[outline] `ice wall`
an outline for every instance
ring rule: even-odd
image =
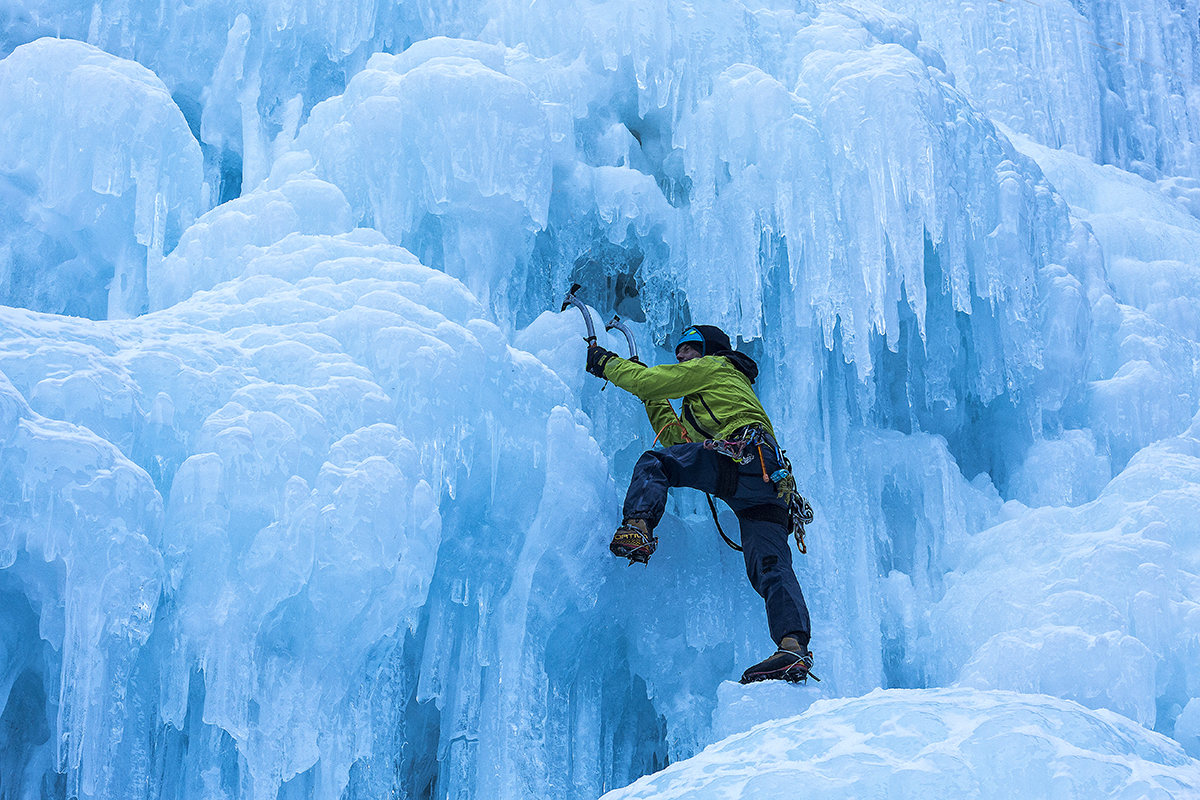
[[[244,245],[239,276],[170,308],[122,324],[75,321],[7,309],[2,365],[23,416],[37,419],[38,410],[106,434],[152,499],[170,498],[144,526],[149,566],[113,554],[122,569],[133,571],[92,625],[117,626],[131,585],[150,594],[136,608],[163,616],[113,653],[87,651],[90,668],[117,676],[82,686],[57,662],[53,637],[21,657],[17,698],[7,707],[63,734],[39,738],[36,726],[9,742],[33,786],[64,772],[69,792],[122,798],[167,780],[166,793],[185,797],[213,785],[232,796],[273,797],[281,790],[371,797],[397,788],[417,797],[435,785],[504,796],[593,796],[667,761],[666,738],[679,753],[695,751],[707,722],[703,696],[667,713],[677,726],[668,734],[651,698],[704,690],[656,669],[668,653],[683,663],[708,647],[724,675],[737,667],[724,648],[733,639],[747,655],[764,635],[754,604],[721,592],[740,570],[704,541],[665,557],[664,596],[634,612],[639,636],[616,646],[607,637],[581,638],[577,632],[630,625],[620,605],[644,576],[613,575],[597,531],[613,526],[617,499],[607,460],[589,435],[574,393],[540,361],[509,346],[461,283],[424,266],[373,230],[356,229],[336,234],[289,233],[270,246]],[[19,528],[9,546],[22,556],[4,574],[16,598],[47,596],[26,615],[35,626],[56,619],[58,599],[102,578],[89,560],[39,592],[29,587],[41,562],[52,576],[79,546],[45,553]],[[560,368],[578,388],[583,378],[575,321],[549,314],[521,338],[553,363],[555,348],[569,347]],[[247,203],[211,211],[190,230],[190,248],[220,247]],[[337,190],[301,171],[262,191],[275,199]],[[94,716],[70,718],[42,688],[57,683]],[[4,461],[15,482],[32,447],[17,439],[5,442]],[[78,755],[62,752],[59,741],[87,741],[110,729],[113,741]],[[38,518],[20,487],[7,489],[13,519]],[[676,609],[667,587],[687,580],[699,607]],[[73,499],[73,485],[47,479],[48,504]],[[565,788],[558,778],[572,748],[584,750]],[[618,404],[613,426],[632,427],[635,402]],[[722,607],[727,627],[714,638],[709,613]],[[120,540],[120,529],[93,544],[110,553]],[[153,741],[154,759],[138,749],[141,735]]]
[[[180,235],[201,209],[201,152],[181,113],[159,78],[140,65],[114,56],[80,42],[42,39],[14,50],[0,65],[0,191],[5,199],[0,225],[0,301],[10,305],[100,319],[130,317],[147,310],[146,269],[174,247]]]
[[[627,87],[622,71],[587,73],[588,59],[608,64],[606,45],[586,39],[575,62],[461,40],[429,39],[397,57],[377,56],[349,83],[346,94],[318,105],[291,145],[313,156],[315,174],[343,189],[355,214],[467,282],[505,325],[531,318],[572,280],[633,283],[652,343],[680,319],[707,319],[750,342],[771,330],[762,352],[772,369],[767,385],[811,484],[865,463],[887,475],[861,474],[864,492],[817,498],[852,533],[823,555],[814,575],[854,564],[847,581],[830,587],[831,655],[849,666],[848,684],[865,690],[883,679],[879,608],[857,589],[891,561],[892,519],[920,511],[921,519],[901,549],[925,554],[981,525],[994,505],[987,486],[971,487],[958,474],[986,471],[1003,490],[1032,444],[1072,424],[1087,363],[1091,303],[1107,291],[1092,240],[1031,162],[1022,156],[948,84],[935,52],[920,44],[911,22],[877,11],[762,11],[744,15],[722,5],[704,25],[722,25],[732,52],[749,57],[750,28],[771,25],[763,68],[705,62],[694,70],[711,70],[709,96],[690,102],[662,87],[647,110],[643,86]],[[867,421],[908,434],[923,430],[943,438],[890,441],[857,432]],[[432,92],[470,99],[473,86],[488,86],[489,104],[444,105],[420,101]],[[908,462],[929,456],[945,471],[916,481]],[[924,603],[939,595],[940,580],[934,575],[915,584]],[[608,429],[599,440],[623,446],[629,437]],[[503,127],[492,125],[493,105],[505,108]],[[1099,487],[1092,482],[1072,498],[1089,499]],[[921,557],[934,574],[945,565],[936,557]],[[653,110],[670,99],[675,111]]]
[[[1085,223],[1095,238],[1113,294],[1094,298],[1091,360],[1085,412],[1086,424],[1100,439],[1118,471],[1136,451],[1162,438],[1180,432],[1189,424],[1196,402],[1196,292],[1193,273],[1200,253],[1200,222],[1183,199],[1163,191],[1163,186],[1109,166],[1098,166],[1072,153],[1041,147],[1023,136],[1012,134],[1015,145],[1035,160],[1070,206],[1072,216]]]
[[[485,304],[510,281],[514,265],[527,259],[534,232],[545,228],[551,188],[551,132],[545,109],[529,86],[503,73],[503,49],[471,43],[434,40],[416,44],[398,56],[376,55],[348,84],[346,93],[318,105],[293,146],[311,153],[319,166],[318,173],[341,186],[358,218],[366,218],[393,240],[438,248],[433,264],[465,281]],[[493,304],[498,318],[508,319],[507,297],[501,294]],[[379,163],[391,163],[389,168],[380,172]],[[431,236],[422,229],[431,227],[438,231]]]
[[[1112,164],[1148,178],[1182,176],[1193,189],[1200,174],[1197,146],[1200,134],[1195,117],[1200,100],[1197,79],[1200,16],[1194,3],[1130,2],[1074,3],[1060,0],[1039,4],[1007,4],[966,0],[957,3],[905,2],[895,5],[919,23],[925,39],[939,50],[961,85],[990,117],[1047,146],[1075,153],[1097,163]]]
[[[682,491],[673,501],[651,566],[626,570],[605,552],[631,462],[651,443],[639,402],[585,375],[579,315],[556,313],[567,286],[580,280],[598,328],[615,312],[628,319],[649,361],[670,360],[671,335],[689,321],[722,324],[764,368],[758,387],[819,516],[797,569],[814,615],[814,646],[827,697],[956,684],[977,724],[1020,725],[994,710],[992,688],[1062,696],[1193,742],[1200,700],[1190,656],[1195,625],[1196,201],[1188,170],[1192,96],[1128,113],[1110,133],[1112,97],[1076,107],[1031,78],[1028,103],[996,90],[998,63],[964,46],[973,15],[935,26],[866,4],[629,3],[267,7],[96,5],[83,14],[58,0],[10,9],[5,50],[48,30],[93,43],[38,39],[0,60],[13,123],[3,129],[4,232],[46,297],[70,284],[107,323],[47,314],[66,310],[14,293],[0,315],[7,434],[0,444],[4,505],[1,780],[38,795],[102,797],[593,797],[696,753],[729,728],[718,688],[770,649],[759,600],[744,583],[740,558],[718,544],[702,498]],[[1196,36],[1150,6],[1129,10],[1151,37],[1195,47]],[[1083,728],[1099,717],[1054,700],[1028,699],[1033,716]],[[65,119],[83,157],[63,160],[32,132]],[[829,723],[897,712],[887,695],[838,707]],[[1071,40],[1056,28],[1037,28],[1053,71]],[[57,236],[79,250],[78,261],[29,256]],[[113,251],[143,253],[143,271],[105,273]],[[943,713],[935,692],[900,709]],[[1062,67],[1083,98],[1100,84]],[[1124,104],[1146,87],[1131,80],[1114,91]],[[1106,740],[1141,740],[1117,723]],[[56,77],[69,66],[93,82]]]
[[[69,789],[76,795],[102,794],[123,764],[116,754],[123,739],[137,737],[136,729],[126,731],[119,709],[140,649],[152,632],[166,575],[163,560],[153,541],[163,521],[162,501],[147,475],[109,442],[84,427],[42,416],[32,409],[7,378],[0,384],[3,412],[0,466],[5,521],[0,546],[5,604],[3,695],[6,704],[5,785],[28,791],[42,783],[44,773],[60,772],[70,776]],[[45,712],[46,692],[53,692],[54,713]],[[27,706],[28,715],[12,717],[7,709]]]
[[[38,738],[19,718],[7,746],[26,754],[30,787],[42,782],[39,769],[65,773],[70,795],[128,797],[172,773],[182,797],[229,753],[236,753],[236,795],[273,798],[282,783],[300,774],[323,796],[340,796],[354,761],[400,735],[375,715],[386,700],[371,695],[402,692],[404,644],[421,626],[432,626],[427,660],[438,665],[452,648],[422,614],[441,551],[506,550],[531,523],[541,483],[550,482],[554,496],[578,493],[576,535],[591,533],[610,512],[612,487],[599,451],[572,453],[571,470],[561,463],[579,425],[558,404],[571,398],[560,380],[536,360],[508,348],[497,326],[479,318],[480,306],[458,282],[421,264],[373,230],[291,235],[267,247],[243,247],[245,266],[236,279],[163,312],[105,325],[5,309],[2,357],[9,420],[4,441],[6,589],[27,597],[43,641],[13,665],[52,692],[24,701],[58,735]],[[236,206],[206,215],[192,235],[220,239],[223,217],[243,213]],[[555,547],[578,551],[555,512],[541,527]],[[445,680],[433,666],[420,670],[421,699],[438,698]],[[438,508],[455,495],[475,494],[468,507],[492,509],[482,518]],[[487,597],[472,576],[455,576],[456,599]],[[524,615],[524,602],[497,591],[495,602],[508,615]],[[527,543],[523,562],[531,574],[547,547]],[[147,760],[136,741],[147,733],[157,742],[158,760]],[[499,474],[527,490],[512,495],[498,488]],[[312,191],[313,178],[294,180]]]

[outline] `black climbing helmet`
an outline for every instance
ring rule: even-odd
[[[707,325],[696,325],[685,329],[676,344],[676,354],[682,345],[689,344],[695,346],[700,350],[702,355],[712,355],[732,350],[730,339],[723,331],[715,326]]]

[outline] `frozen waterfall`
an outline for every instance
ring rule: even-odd
[[[380,798],[776,797],[801,785],[814,797],[1200,797],[1200,0],[841,2],[746,0],[178,3],[0,0],[0,800],[362,800]],[[720,544],[702,494],[675,492],[651,563],[631,570],[606,551],[633,463],[654,441],[639,400],[585,374],[581,317],[558,307],[577,281],[597,329],[620,314],[648,364],[672,360],[674,336],[688,323],[718,324],[763,368],[756,387],[817,516],[796,568],[813,616],[817,684],[733,684],[771,648],[760,599],[746,583],[741,558]],[[601,333],[601,344],[624,354],[625,338]]]

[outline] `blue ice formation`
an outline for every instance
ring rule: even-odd
[[[703,2],[166,3],[12,0],[0,5],[0,760],[0,798],[593,798],[617,789],[774,796],[771,781],[812,781],[836,755],[840,785],[926,794],[1002,790],[1024,797],[1197,792],[1200,751],[1200,156],[1200,12],[1195,0],[1031,3]],[[557,310],[576,281],[598,327],[619,313],[650,363],[670,360],[672,337],[689,322],[722,325],[763,368],[757,387],[818,516],[796,568],[814,616],[817,685],[739,687],[729,682],[773,647],[739,556],[722,548],[702,496],[676,493],[649,566],[628,570],[606,552],[632,462],[654,440],[637,400],[584,375],[580,315]],[[1028,770],[1030,759],[1076,753],[1062,782]],[[832,734],[855,736],[856,746],[831,750]]]
[[[692,758],[605,795],[606,800],[673,797],[695,798],[784,797],[799,790],[812,797],[849,800],[866,797],[983,797],[1128,798],[1193,796],[1200,788],[1200,765],[1174,742],[1109,711],[1089,713],[1075,704],[1044,695],[945,689],[877,689],[864,697],[817,701],[801,716],[778,718],[734,734]]]

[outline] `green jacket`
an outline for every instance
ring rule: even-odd
[[[667,399],[683,397],[682,422],[691,441],[696,442],[711,438],[724,439],[737,429],[750,424],[761,425],[774,436],[768,417],[753,390],[749,375],[757,375],[757,366],[745,354],[733,353],[729,355],[711,355],[677,364],[666,364],[648,368],[619,357],[610,358],[605,367],[605,379],[643,400],[651,424],[663,445],[668,446],[685,441],[678,425],[670,425],[678,419]],[[734,359],[738,359],[746,373],[734,366]]]

